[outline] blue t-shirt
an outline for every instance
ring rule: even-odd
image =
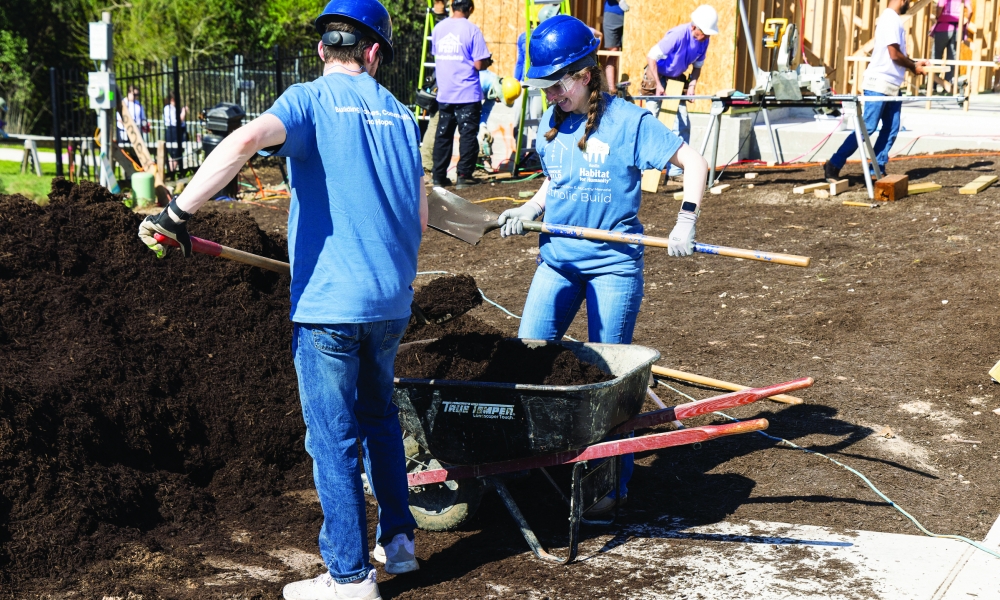
[[[624,15],[624,10],[620,6],[618,0],[606,0],[603,8],[603,12]]]
[[[553,141],[547,141],[543,134],[554,126],[554,107],[550,106],[542,116],[537,145],[544,172],[551,180],[546,198],[544,223],[579,226],[630,233],[643,233],[643,228],[637,216],[641,200],[641,175],[643,170],[653,169],[662,170],[684,142],[648,111],[620,98],[605,94],[606,108],[596,131],[588,137],[586,153],[577,146],[585,131],[587,115],[568,114]],[[642,269],[643,247],[541,234],[540,239],[540,256],[548,265],[560,270],[590,274],[616,273],[629,274]]]
[[[307,83],[290,86],[267,112],[281,120],[287,133],[284,145],[260,152],[287,157],[291,188],[288,228],[288,243],[291,266],[291,318],[294,322],[319,324],[372,322],[409,316],[421,234],[419,211],[422,166],[419,151],[419,130],[411,112],[366,73],[356,76],[333,73]]]

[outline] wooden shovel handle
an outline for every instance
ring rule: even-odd
[[[521,221],[525,230],[573,238],[665,248],[669,246],[669,240],[666,238],[580,227],[545,223],[534,221]],[[701,253],[711,254],[804,267],[810,266],[810,257],[735,248],[698,243],[696,241],[694,251]]]
[[[699,375],[653,365],[652,368],[652,374],[715,388],[734,391],[741,391],[751,389],[749,387]],[[802,398],[782,394],[767,397],[774,401],[787,404],[803,404]]]
[[[192,252],[219,257],[254,266],[286,275],[290,275],[290,264],[221,245],[211,241],[191,236]],[[180,247],[177,242],[156,232],[153,237],[160,243],[174,247]]]

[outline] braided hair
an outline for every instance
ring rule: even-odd
[[[606,105],[604,91],[607,87],[605,76],[601,67],[596,64],[574,74],[572,79],[581,79],[585,73],[590,73],[590,80],[587,86],[589,93],[587,120],[584,134],[578,144],[581,151],[585,150],[588,137],[595,132],[598,127]],[[557,105],[554,110],[554,125],[545,135],[546,140],[553,141],[558,133],[560,126],[569,114]]]

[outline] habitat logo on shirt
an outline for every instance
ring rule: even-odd
[[[464,59],[461,40],[457,34],[449,33],[436,43],[436,49],[438,53],[434,56],[436,61],[445,60],[459,61]]]
[[[581,182],[606,184],[610,183],[610,170],[601,170],[610,153],[610,146],[595,137],[589,137],[584,151],[584,155],[589,167],[580,167],[578,175]]]

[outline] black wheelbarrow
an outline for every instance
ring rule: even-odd
[[[609,524],[614,520],[587,521],[582,514],[619,485],[621,455],[701,442],[718,437],[766,429],[765,418],[729,424],[684,428],[679,421],[717,410],[747,404],[773,395],[810,387],[814,380],[805,378],[764,388],[746,390],[638,415],[647,394],[652,365],[660,356],[656,350],[634,345],[518,340],[527,345],[557,344],[571,350],[582,362],[591,363],[615,377],[607,382],[575,386],[553,386],[396,378],[393,401],[398,405],[408,463],[411,511],[422,530],[452,530],[473,515],[485,490],[495,489],[537,557],[565,565],[576,557],[580,523]],[[570,511],[569,552],[562,559],[546,552],[519,510],[502,477],[532,469],[540,469],[567,503]],[[546,467],[572,464],[568,498],[547,472]],[[671,421],[680,429],[628,438],[631,432]],[[428,344],[430,339],[406,345]]]

